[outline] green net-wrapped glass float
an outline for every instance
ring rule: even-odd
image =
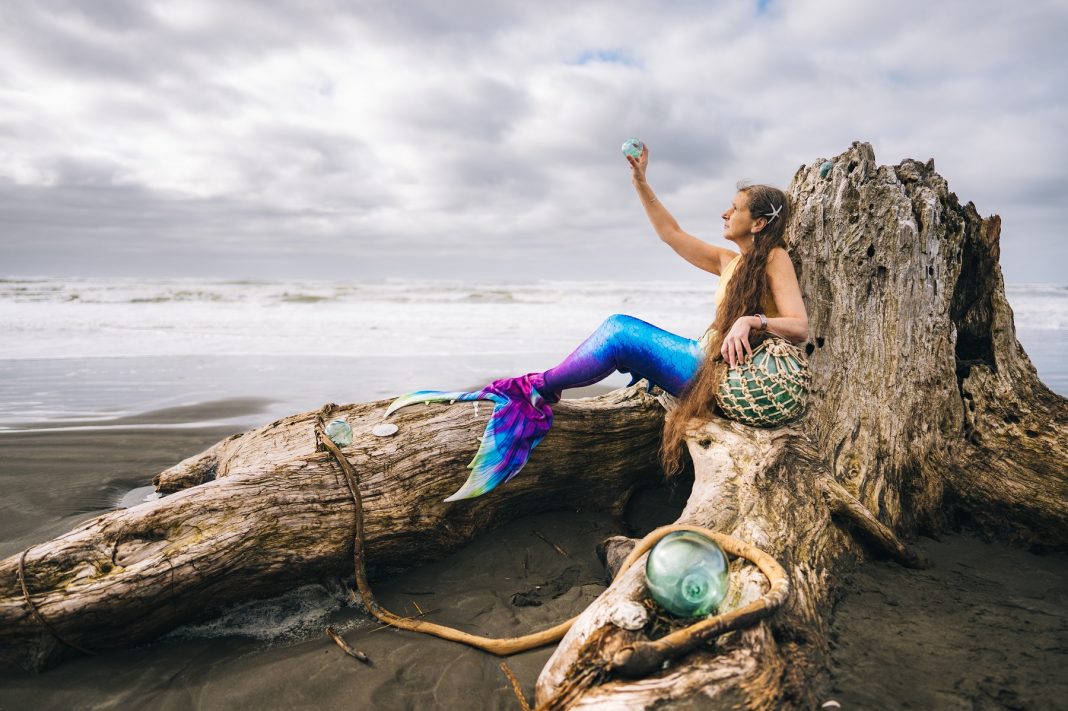
[[[648,556],[646,567],[646,585],[653,599],[671,614],[683,618],[704,616],[716,611],[726,594],[728,586],[728,560],[721,548],[711,539],[701,534],[689,531],[677,531],[668,534],[655,544]]]
[[[806,407],[810,377],[807,361],[799,348],[781,338],[767,339],[753,350],[753,355],[744,362],[728,369],[720,385],[717,398],[722,411],[731,419],[751,425],[769,427],[784,423],[800,415]]]
[[[351,445],[353,438],[353,432],[351,428],[344,419],[338,419],[329,423],[325,429],[325,434],[339,447],[345,447]]]

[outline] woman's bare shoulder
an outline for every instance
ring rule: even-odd
[[[730,264],[739,258],[742,254],[723,248],[718,248],[721,250],[720,255],[720,275],[724,272]]]
[[[768,261],[768,265],[769,269],[781,269],[789,266],[792,271],[793,265],[790,255],[784,247],[775,247],[769,252]]]

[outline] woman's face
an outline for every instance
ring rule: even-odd
[[[731,205],[722,215],[723,221],[723,234],[725,239],[735,242],[748,237],[752,237],[754,230],[758,226],[749,211],[747,195],[739,190],[734,197]]]

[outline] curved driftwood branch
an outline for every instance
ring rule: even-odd
[[[718,543],[726,554],[745,559],[754,564],[768,580],[769,589],[756,600],[742,607],[710,617],[653,641],[635,641],[614,654],[605,671],[627,677],[642,677],[656,670],[665,662],[683,656],[700,645],[724,633],[749,626],[775,612],[786,600],[789,593],[789,579],[782,567],[768,554],[742,541],[691,525],[677,524],[660,528],[643,539],[621,565],[621,570],[625,570],[645,556],[662,534],[678,530],[688,530],[707,535]]]

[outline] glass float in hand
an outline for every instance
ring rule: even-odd
[[[623,154],[634,158],[638,160],[641,156],[644,146],[643,142],[636,138],[629,138],[622,144],[622,150]]]
[[[649,554],[646,565],[646,583],[652,598],[671,614],[683,618],[689,618],[708,615],[717,610],[726,595],[728,584],[728,561],[721,548],[709,537],[690,531],[676,531],[665,536],[655,544]]]

